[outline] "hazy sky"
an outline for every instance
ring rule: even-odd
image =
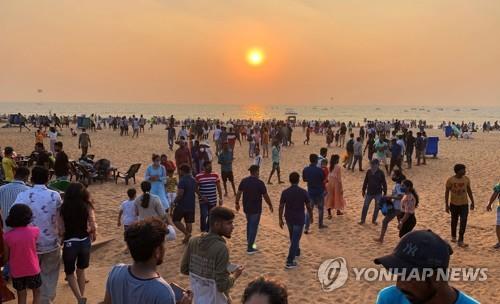
[[[190,0],[0,0],[0,101],[115,102],[209,103],[356,104],[381,104],[447,105],[451,104],[500,105],[500,0]],[[266,54],[266,62],[258,68],[249,66],[245,60],[245,51],[254,46],[262,47]]]

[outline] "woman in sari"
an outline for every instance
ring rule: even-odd
[[[342,211],[345,207],[345,200],[343,196],[343,188],[341,176],[341,170],[340,165],[338,165],[340,156],[336,154],[331,157],[330,161],[330,165],[328,178],[328,182],[326,186],[327,193],[326,200],[326,207],[328,211],[328,219],[332,219],[331,209],[337,209],[337,215],[343,215]]]

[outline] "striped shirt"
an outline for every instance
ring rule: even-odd
[[[195,179],[199,187],[200,199],[200,203],[202,202],[201,197],[207,198],[210,205],[213,205],[217,203],[217,184],[220,180],[218,174],[214,173],[207,173],[203,172],[196,175]]]
[[[0,203],[1,213],[3,220],[4,227],[6,227],[5,221],[9,213],[11,207],[14,203],[19,193],[30,189],[30,187],[26,186],[24,182],[15,180],[7,184],[0,187]]]

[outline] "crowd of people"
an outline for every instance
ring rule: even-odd
[[[293,146],[293,124],[283,121],[254,122],[238,120],[225,122],[198,119],[180,122],[171,117],[149,120],[166,125],[167,147],[172,151],[177,144],[174,160],[169,160],[166,154],[153,154],[140,185],[140,196],[133,187],[127,190],[127,198],[119,207],[117,225],[124,228],[124,238],[133,260],[132,265],[116,264],[107,277],[105,303],[229,303],[231,289],[245,270],[244,266],[230,263],[230,252],[225,240],[231,237],[234,228],[235,214],[225,200],[233,190],[235,211],[242,209],[246,219],[246,251],[249,256],[258,253],[257,238],[264,200],[270,212],[275,210],[267,190],[275,173],[279,184],[285,183],[280,166],[282,147]],[[342,216],[346,206],[342,174],[357,169],[364,171],[362,164],[366,155],[369,163],[361,189],[363,202],[359,224],[364,226],[371,203],[375,201],[370,223],[377,225],[379,213],[384,216],[379,237],[374,240],[383,243],[390,221],[397,220],[398,235],[401,239],[394,254],[409,242],[429,242],[440,248],[448,248],[447,243],[434,233],[427,231],[413,231],[417,221],[416,213],[420,201],[416,185],[404,175],[404,170],[412,169],[414,151],[417,166],[428,164],[425,157],[427,141],[425,121],[396,121],[390,122],[367,121],[360,129],[357,137],[353,132],[354,123],[306,122],[301,124],[309,144],[311,132],[326,135],[326,145],[315,154],[309,154],[309,164],[300,172],[287,172],[289,185],[281,194],[278,204],[278,226],[288,229],[290,244],[284,266],[287,270],[296,268],[301,254],[300,243],[303,234],[314,233],[313,222],[320,230],[328,229],[324,216],[333,224],[333,215]],[[0,187],[0,206],[3,220],[4,278],[11,278],[20,303],[26,303],[28,289],[32,290],[34,303],[50,303],[55,299],[61,254],[67,281],[78,303],[85,303],[85,269],[89,267],[91,242],[95,241],[97,228],[91,192],[81,183],[72,181],[62,194],[47,187],[52,169],[57,180],[69,180],[68,157],[63,149],[63,143],[57,140],[57,123],[52,122],[47,136],[40,126],[35,135],[36,147],[31,171],[17,162],[13,147],[5,147],[2,162],[3,177],[7,184]],[[468,214],[475,207],[473,194],[464,164],[455,164],[454,173],[445,184],[445,211],[451,215],[451,241],[464,248]],[[441,303],[477,303],[473,299],[445,284],[432,282],[428,287],[398,283],[398,288],[390,287],[379,294],[378,303],[406,303],[403,299]],[[179,271],[189,277],[190,288],[167,282],[156,272],[165,255],[165,241],[176,239],[177,231],[182,232],[185,249]],[[242,303],[287,303],[287,291],[284,284],[261,276],[250,283],[243,294]],[[143,131],[147,120],[142,117],[120,117],[104,119],[92,115],[97,124],[120,130],[120,136],[128,136],[128,123],[132,122],[133,138]],[[233,172],[234,150],[246,141],[248,145],[249,175],[237,182]],[[435,267],[448,267],[451,247],[439,261],[427,255],[414,258],[408,267],[435,260]],[[91,143],[89,134],[83,128],[77,140],[82,159],[87,156]],[[270,157],[272,167],[266,183],[260,177],[262,159]],[[493,202],[500,198],[500,186],[496,185],[487,208],[491,211]],[[328,154],[328,147],[335,142],[336,146],[345,148],[345,154]],[[494,248],[500,248],[500,207],[497,211],[497,243]],[[390,269],[392,255],[374,261]],[[203,234],[194,236],[193,227],[199,206],[199,230]],[[51,153],[44,149],[44,140],[48,135]],[[395,184],[389,193],[386,174]],[[220,165],[220,175],[213,169],[214,163]],[[307,184],[306,190],[300,187],[300,179]],[[415,137],[411,128],[420,128]]]

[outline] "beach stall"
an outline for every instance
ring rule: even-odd
[[[297,120],[296,116],[297,118],[298,113],[292,109],[287,109],[287,112],[286,110],[285,114],[287,117],[287,122],[294,126],[295,126]]]
[[[8,123],[11,125],[19,125],[21,122],[21,118],[19,114],[10,114],[9,116]]]
[[[91,119],[84,116],[79,116],[77,119],[77,128],[82,129],[90,129],[91,124],[90,120]]]
[[[436,157],[438,153],[438,149],[439,137],[428,137],[427,141],[428,139],[426,150],[426,155],[433,155],[433,157]]]

